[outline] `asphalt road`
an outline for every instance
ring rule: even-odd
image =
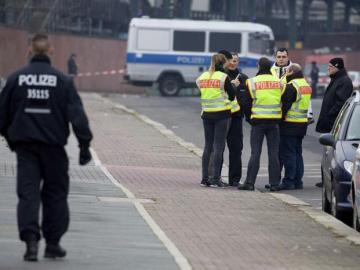
[[[201,109],[198,97],[181,97],[169,98],[158,96],[121,95],[112,93],[109,97],[114,101],[145,115],[154,120],[163,124],[168,128],[172,130],[180,137],[186,141],[190,142],[203,149],[204,141],[204,137],[202,123],[200,116]],[[317,208],[321,208],[321,189],[314,186],[316,182],[321,181],[320,162],[321,161],[322,147],[318,142],[318,138],[319,134],[315,132],[315,123],[308,128],[308,134],[305,138],[303,144],[303,153],[305,165],[304,186],[304,190],[283,191],[311,204]],[[267,163],[267,154],[266,143],[264,143],[262,154],[261,165],[256,184],[256,187],[260,190],[266,192],[264,185],[268,182]],[[244,122],[243,177],[246,175],[247,164],[250,156],[250,125]],[[321,106],[321,99],[313,100],[313,109],[316,119]],[[226,150],[225,155],[225,163],[228,162],[228,154]]]

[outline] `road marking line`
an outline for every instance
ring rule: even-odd
[[[126,195],[130,199],[132,199],[134,205],[139,213],[149,226],[155,234],[164,245],[172,256],[174,257],[175,261],[179,267],[183,270],[191,270],[192,268],[188,261],[171,240],[167,236],[164,231],[160,228],[148,213],[141,203],[139,202],[131,191],[117,181],[108,170],[101,162],[95,150],[91,148],[92,155],[94,160],[95,166],[98,166],[114,185],[121,189]]]

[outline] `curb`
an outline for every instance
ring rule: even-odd
[[[282,193],[267,193],[270,195],[288,205],[294,206],[316,222],[332,232],[337,236],[343,238],[347,240],[351,243],[355,245],[360,245],[360,233],[349,227],[331,215],[324,212],[311,207],[311,205],[291,195]],[[96,95],[105,102],[111,104],[115,107],[125,112],[134,116],[159,131],[163,135],[172,141],[177,143],[191,152],[200,158],[202,155],[202,150],[193,144],[188,142],[187,142],[178,136],[171,130],[167,129],[164,125],[160,123],[155,121],[144,115],[140,114],[134,110],[130,109],[123,105],[114,102],[97,94]],[[227,168],[226,164],[222,165]]]
[[[287,194],[279,193],[268,193],[273,197],[280,200],[285,203],[296,208],[304,213],[309,217],[319,224],[323,225],[327,229],[332,232],[338,237],[344,238],[350,242],[355,245],[360,246],[360,233],[359,233],[350,227],[346,225],[331,215],[320,210],[314,208],[309,204],[300,200],[293,196]]]

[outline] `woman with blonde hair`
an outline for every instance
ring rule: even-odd
[[[204,72],[196,81],[198,87],[201,93],[201,100],[202,110],[201,117],[203,121],[205,140],[205,145],[202,160],[202,177],[201,186],[226,187],[227,185],[221,181],[221,169],[225,144],[228,123],[231,116],[231,102],[235,97],[235,92],[229,78],[225,72],[225,69],[229,62],[223,54],[214,54],[211,59],[211,65],[208,71]],[[209,169],[210,156],[213,151],[213,165],[212,172],[213,178],[209,180],[209,176],[208,167]]]

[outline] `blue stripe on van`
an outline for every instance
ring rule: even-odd
[[[209,66],[211,61],[211,56],[182,55],[175,55],[153,54],[139,54],[137,57],[135,53],[127,53],[127,63],[148,64],[162,64],[185,65]],[[243,68],[246,67],[250,67],[252,68],[257,67],[257,59],[255,58],[244,57],[240,57],[240,62],[239,66]]]

